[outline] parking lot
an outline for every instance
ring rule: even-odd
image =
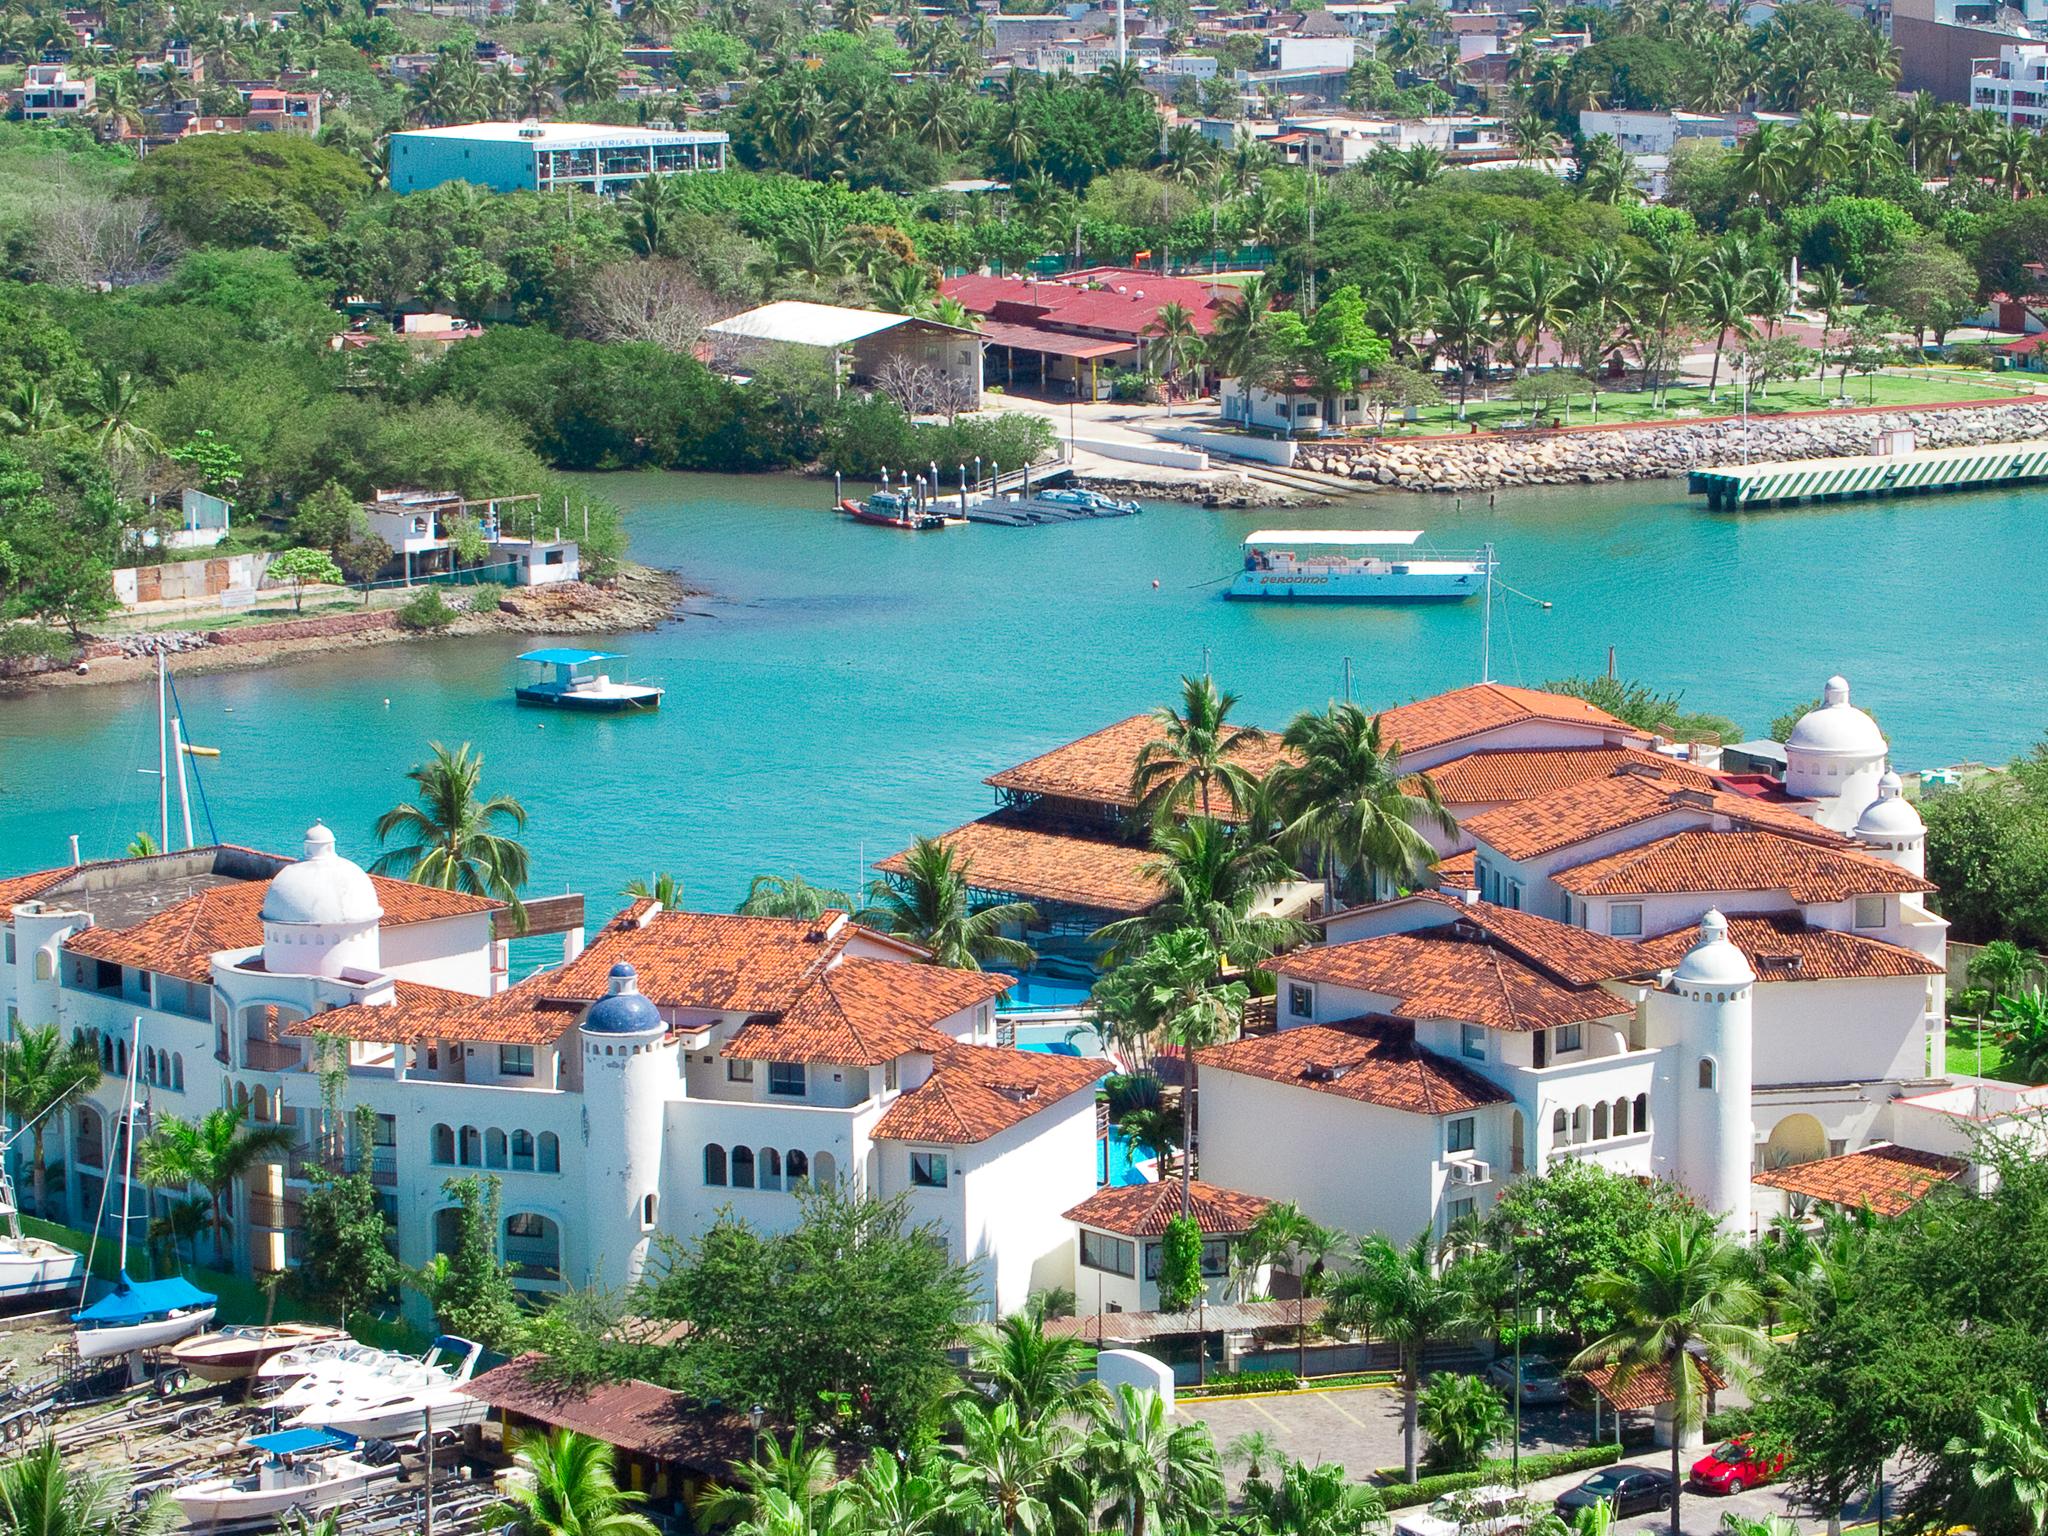
[[[1217,1401],[1183,1400],[1176,1412],[1208,1424],[1219,1450],[1226,1453],[1227,1473],[1234,1489],[1243,1476],[1243,1463],[1228,1458],[1230,1443],[1247,1432],[1264,1431],[1287,1457],[1313,1463],[1335,1462],[1361,1480],[1377,1469],[1402,1465],[1401,1394],[1392,1388],[1360,1388],[1267,1395]],[[1771,1484],[1730,1497],[1687,1493],[1681,1500],[1681,1529],[1689,1536],[1718,1536],[1724,1515],[1733,1512],[1747,1517],[1788,1516],[1803,1530],[1825,1529],[1825,1517],[1793,1508],[1781,1485]],[[1525,1454],[1579,1447],[1592,1442],[1592,1418],[1587,1410],[1548,1408],[1525,1411],[1522,1447]],[[1615,1532],[1644,1533],[1668,1531],[1669,1514],[1652,1513],[1614,1522]],[[1583,1479],[1582,1472],[1530,1484],[1531,1495],[1547,1502]],[[1669,1451],[1659,1449],[1628,1456],[1625,1463],[1669,1471]],[[1845,1524],[1875,1514],[1874,1508],[1845,1510]],[[1695,1449],[1681,1454],[1681,1469],[1686,1468],[1704,1452]],[[1418,1455],[1427,1443],[1418,1435]]]

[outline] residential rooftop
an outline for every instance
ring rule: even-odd
[[[1412,1113],[1436,1115],[1458,1113],[1512,1101],[1512,1094],[1462,1065],[1415,1045],[1413,1023],[1377,1015],[1333,1023],[1308,1025],[1204,1049],[1196,1057],[1203,1070],[1229,1071]]]

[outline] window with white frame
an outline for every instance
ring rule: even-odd
[[[1474,1150],[1476,1143],[1476,1119],[1470,1115],[1449,1120],[1447,1127],[1447,1150],[1451,1153],[1466,1153]]]
[[[1872,929],[1881,928],[1885,925],[1887,903],[1884,895],[1865,895],[1854,898],[1854,926],[1859,929]]]
[[[1471,1219],[1476,1215],[1476,1201],[1469,1197],[1451,1199],[1446,1205],[1447,1225],[1454,1226]]]
[[[1613,936],[1640,937],[1643,931],[1643,909],[1641,903],[1613,903],[1608,908],[1609,932]]]
[[[1558,1026],[1553,1033],[1553,1048],[1556,1053],[1574,1052],[1582,1049],[1583,1043],[1582,1025],[1575,1023]]]
[[[1460,1046],[1462,1056],[1467,1059],[1483,1061],[1487,1059],[1487,1032],[1484,1026],[1466,1023],[1460,1026]]]
[[[1126,1277],[1134,1276],[1136,1256],[1134,1244],[1129,1241],[1083,1228],[1080,1234],[1080,1264],[1084,1267]]]
[[[734,1083],[752,1083],[754,1079],[754,1064],[753,1060],[728,1059],[726,1064],[728,1081]]]
[[[946,1153],[927,1151],[913,1151],[910,1155],[910,1182],[914,1187],[940,1189],[948,1187],[949,1179],[949,1163]]]

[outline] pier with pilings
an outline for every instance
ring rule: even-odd
[[[1736,509],[1802,502],[1996,488],[2048,479],[2048,441],[2037,440],[1956,448],[1908,449],[1866,455],[1767,462],[1696,469],[1689,473],[1689,493],[1706,495],[1713,509]]]

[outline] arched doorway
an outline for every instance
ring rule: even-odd
[[[1810,1113],[1795,1113],[1782,1118],[1773,1129],[1762,1151],[1761,1166],[1767,1170],[1816,1160],[1828,1156],[1828,1142],[1824,1125]]]

